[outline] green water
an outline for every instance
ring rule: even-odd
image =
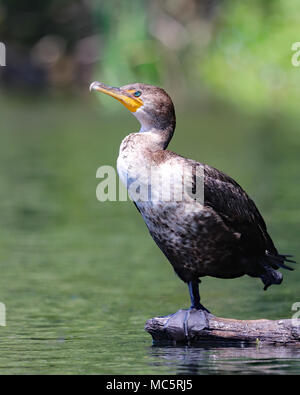
[[[189,305],[187,287],[175,276],[171,267],[148,234],[142,219],[131,202],[98,202],[96,198],[96,169],[102,165],[115,165],[120,142],[125,135],[138,127],[132,116],[119,106],[120,118],[109,118],[92,98],[77,102],[57,100],[50,102],[42,100],[27,102],[1,98],[0,189],[0,302],[5,303],[7,311],[7,327],[0,327],[0,373],[5,374],[86,374],[264,373],[300,373],[300,348],[266,348],[153,347],[150,336],[143,329],[146,320],[156,315],[167,315]],[[239,115],[232,110],[217,106],[207,107],[195,114],[178,114],[178,129],[170,148],[182,154],[222,169],[240,182],[256,201],[269,225],[269,229],[280,251],[293,254],[299,259],[300,182],[299,171],[300,132],[297,121],[274,116],[267,119]],[[244,277],[234,280],[204,279],[201,285],[202,302],[216,315],[245,319],[266,318],[292,318],[292,303],[300,301],[299,290],[300,270],[286,273],[283,284],[263,292],[261,281]]]

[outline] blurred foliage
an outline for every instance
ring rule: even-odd
[[[217,11],[217,6],[221,1],[204,0],[200,1],[190,0],[186,1],[180,0],[167,1],[163,2],[156,0],[126,0],[122,1],[113,1],[93,2],[93,12],[97,26],[102,26],[105,20],[105,29],[99,33],[104,35],[102,51],[95,75],[104,81],[116,85],[120,85],[135,81],[162,85],[171,92],[176,92],[180,96],[185,96],[191,86],[198,85],[198,92],[203,86],[202,78],[194,69],[199,67],[200,54],[204,54],[210,38]]]
[[[298,40],[300,8],[297,0],[247,0],[242,2],[230,1],[185,1],[181,0],[164,2],[154,1],[120,1],[118,8],[115,1],[100,3],[95,7],[105,11],[105,19],[109,21],[106,32],[107,39],[103,54],[96,75],[115,84],[120,84],[135,80],[162,84],[170,90],[176,90],[177,95],[191,93],[191,87],[196,96],[201,91],[229,100],[245,109],[256,111],[286,111],[294,114],[298,113],[300,70],[291,64],[292,54],[291,45]]]
[[[199,70],[199,78],[203,78],[210,85],[212,89],[223,97],[230,98],[233,102],[259,110],[277,111],[281,110],[298,114],[300,95],[299,91],[300,79],[300,69],[292,65],[291,60],[293,54],[291,47],[294,42],[299,41],[299,24],[300,12],[299,3],[295,0],[263,0],[247,0],[242,2],[229,1],[222,7],[216,32]]]
[[[97,25],[97,18],[105,22],[102,26],[105,38],[99,65],[99,73],[104,80],[111,81],[116,85],[124,84],[126,81],[143,80],[152,81],[152,83],[158,83],[160,79],[159,72],[160,64],[158,58],[158,50],[155,46],[155,42],[149,39],[149,34],[147,28],[147,20],[145,10],[145,1],[133,1],[129,2],[125,0],[118,3],[118,7],[112,2],[95,3],[96,12],[95,15],[95,22]],[[98,24],[101,30],[101,23]]]
[[[33,0],[22,2],[15,0],[0,0],[0,40],[5,43],[7,50],[7,66],[1,69],[3,84],[18,91],[26,89],[27,93],[40,91],[49,88],[56,90],[73,90],[77,87],[84,87],[90,82],[92,66],[95,62],[98,45],[93,26],[90,7],[85,1],[71,0],[47,0],[43,1]]]
[[[121,85],[137,81],[162,85],[179,99],[190,105],[189,97],[218,97],[248,110],[262,112],[283,111],[298,115],[300,70],[291,64],[292,44],[299,40],[298,26],[300,11],[297,0],[246,0],[239,2],[232,0],[119,0],[55,0],[18,2],[14,0],[0,0],[0,39],[8,46],[7,67],[2,71],[2,81],[14,86],[41,87],[45,86],[65,91],[78,86],[80,92],[86,92],[87,85],[94,78],[113,85]]]

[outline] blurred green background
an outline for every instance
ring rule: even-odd
[[[116,86],[134,82],[162,85],[171,95],[176,107],[178,123],[171,150],[221,169],[237,180],[257,203],[279,250],[299,257],[300,186],[299,173],[300,136],[299,131],[300,68],[292,65],[292,43],[300,41],[299,28],[300,7],[295,0],[247,0],[240,2],[229,0],[172,0],[33,1],[0,0],[0,41],[6,45],[6,67],[0,67],[1,142],[0,147],[0,300],[7,308],[7,327],[0,327],[0,373],[201,373],[299,373],[300,358],[298,350],[266,350],[151,347],[151,339],[143,330],[144,321],[153,316],[168,314],[188,305],[188,293],[185,285],[174,275],[171,267],[149,236],[142,219],[131,202],[98,202],[95,193],[97,185],[96,170],[101,165],[115,165],[121,139],[139,127],[128,111],[110,98],[88,93],[89,84],[95,79]],[[291,305],[299,300],[299,271],[284,272],[284,283],[279,287],[273,286],[264,294],[260,280],[245,278],[234,280],[204,279],[201,286],[203,304],[217,315],[246,319],[263,318],[292,318]]]

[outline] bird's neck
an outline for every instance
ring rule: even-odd
[[[117,166],[119,175],[123,183],[128,187],[128,180],[134,181],[139,180],[139,182],[143,183],[147,182],[148,173],[152,166],[156,165],[154,157],[158,154],[166,149],[171,139],[175,128],[172,127],[159,130],[155,128],[139,130],[140,132],[130,134],[121,143]],[[146,177],[145,180],[142,178]]]
[[[148,150],[153,152],[166,149],[173,136],[174,132],[175,125],[169,125],[168,127],[162,128],[149,127],[141,126],[138,136],[137,140],[140,141],[144,148]]]
[[[173,136],[174,130],[171,128],[167,129],[159,130],[157,129],[140,130],[138,134],[138,139],[146,150],[150,151],[154,151],[152,152],[158,151],[165,150],[168,146]]]

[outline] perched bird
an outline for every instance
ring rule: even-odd
[[[267,231],[266,225],[255,204],[237,182],[222,172],[214,168],[183,157],[166,149],[174,133],[176,123],[174,107],[171,99],[165,91],[158,87],[140,83],[136,83],[117,88],[108,86],[99,82],[93,82],[89,89],[105,93],[120,101],[137,118],[141,125],[139,132],[129,134],[121,143],[117,166],[119,176],[128,189],[130,195],[143,218],[153,239],[172,265],[178,276],[188,285],[191,299],[191,309],[209,311],[200,303],[199,286],[200,278],[206,276],[229,279],[247,275],[261,278],[265,291],[271,284],[281,284],[283,275],[276,270],[280,268],[294,270],[285,265],[285,261],[294,262],[289,259],[290,255],[280,255]]]

